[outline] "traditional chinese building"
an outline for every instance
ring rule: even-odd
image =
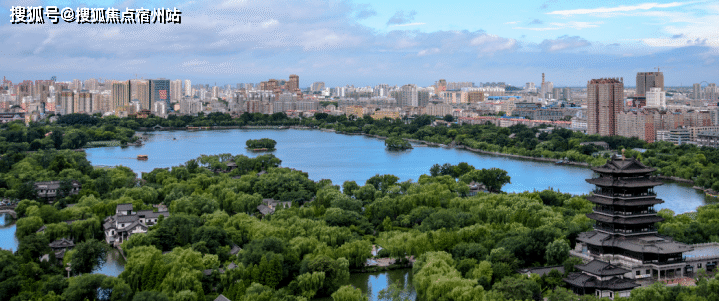
[[[587,264],[575,266],[582,272],[569,274],[564,280],[575,293],[613,298],[628,296],[632,288],[658,281],[674,281],[678,278],[692,277],[698,269],[714,270],[719,262],[719,243],[688,245],[674,241],[671,237],[659,235],[655,223],[663,221],[662,217],[658,216],[654,206],[665,202],[657,197],[653,187],[664,184],[651,175],[656,169],[646,166],[636,159],[615,156],[601,167],[592,168],[599,176],[585,180],[597,187],[587,199],[595,205],[594,210],[586,216],[596,221],[593,231],[580,233],[574,250],[570,251],[571,255],[582,258]]]
[[[141,233],[146,233],[151,226],[157,223],[161,215],[165,218],[170,216],[169,212],[164,211],[160,212],[155,212],[148,210],[133,211],[133,204],[127,203],[125,204],[118,204],[116,207],[116,214],[112,216],[107,217],[104,221],[103,227],[107,243],[114,245],[119,244],[128,239],[132,234]]]

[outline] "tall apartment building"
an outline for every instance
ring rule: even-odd
[[[324,82],[314,82],[312,85],[311,90],[314,92],[322,91],[323,90],[325,86]]]
[[[50,87],[52,87],[54,83],[52,80],[37,80],[35,81],[33,97],[38,101],[41,102],[46,102],[48,97],[50,97]]]
[[[719,94],[719,89],[718,91],[715,83],[710,83],[705,90],[706,99],[710,100],[710,102],[717,102],[717,98]]]
[[[288,90],[293,93],[298,92],[299,92],[299,76],[293,74],[289,76],[289,82],[287,82],[287,90]]]
[[[71,88],[74,90],[78,91],[82,89],[82,82],[78,79],[73,79]]]
[[[130,99],[139,101],[141,111],[142,110],[151,110],[152,108],[150,98],[150,89],[149,82],[145,80],[136,83],[136,95]]]
[[[409,84],[401,87],[399,92],[397,101],[400,106],[412,106],[416,107],[419,106],[418,99],[418,95],[417,88],[414,84]]]
[[[613,136],[617,134],[616,115],[620,113],[623,109],[624,91],[623,80],[612,78],[605,78],[601,79],[594,79],[588,82],[587,89],[587,113],[588,117],[587,121],[588,125],[587,134],[599,134],[603,136]]]
[[[93,79],[88,79],[84,81],[84,88],[89,91],[98,90],[99,90],[99,84],[97,79],[91,78]]]
[[[647,92],[649,92],[651,88],[659,88],[664,92],[664,77],[662,72],[638,72],[636,76],[636,90],[635,94],[638,96],[645,96]]]
[[[661,88],[657,87],[653,87],[646,91],[646,106],[650,108],[666,109],[666,94]]]
[[[91,114],[93,111],[92,94],[87,90],[81,90],[78,94],[78,102],[77,111],[78,113],[82,113]]]
[[[60,93],[59,104],[60,102],[61,109],[60,114],[62,115],[71,114],[75,113],[74,100],[74,93],[72,90],[68,89],[63,89]]]
[[[188,97],[192,97],[192,93],[191,80],[187,79],[184,82],[184,95]]]
[[[418,107],[425,107],[429,104],[430,94],[430,93],[428,89],[419,88],[417,92],[417,103]]]
[[[697,83],[693,84],[693,99],[701,99],[701,85],[700,83]]]
[[[443,92],[447,90],[447,82],[445,79],[441,79],[436,82],[435,81],[435,85],[436,93]]]
[[[182,97],[182,81],[178,79],[176,80],[171,81],[170,86],[170,99],[174,102],[178,102]]]
[[[117,112],[125,111],[129,105],[130,101],[130,81],[123,81],[121,82],[116,82],[112,84],[112,89],[111,91],[113,107],[112,109]]]
[[[141,109],[150,109],[150,97],[149,84],[148,80],[133,79],[135,80],[129,80],[130,84],[130,100],[132,101],[136,100],[140,103]]]

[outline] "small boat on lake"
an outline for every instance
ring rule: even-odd
[[[148,155],[138,155],[137,158],[139,160],[148,160]]]

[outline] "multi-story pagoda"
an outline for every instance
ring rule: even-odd
[[[664,220],[656,214],[655,205],[665,202],[657,198],[653,188],[663,183],[650,175],[657,169],[646,166],[636,159],[615,156],[601,167],[591,168],[600,176],[586,181],[597,186],[588,200],[595,204],[594,211],[586,216],[596,221],[593,231],[581,233],[577,239],[578,245],[573,254],[581,256],[588,260],[600,260],[619,265],[630,270],[632,275],[625,275],[630,278],[657,278],[676,277],[693,272],[692,267],[684,264],[682,253],[694,249],[686,244],[676,242],[668,237],[658,235],[655,224]]]

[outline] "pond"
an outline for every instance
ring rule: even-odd
[[[365,294],[369,297],[369,301],[373,301],[378,300],[378,296],[380,291],[386,288],[393,283],[399,282],[400,287],[407,287],[412,281],[412,268],[406,268],[404,269],[392,270],[388,271],[369,273],[359,273],[351,274],[348,282],[346,283],[360,289]],[[322,298],[315,298],[314,301],[331,301],[332,297],[324,297]],[[416,293],[412,287],[410,299],[416,299]]]

